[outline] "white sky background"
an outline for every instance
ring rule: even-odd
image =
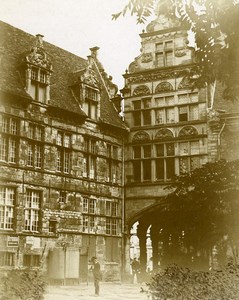
[[[98,58],[102,63],[107,74],[113,76],[113,82],[117,84],[119,89],[123,88],[124,81],[122,76],[128,66],[140,52],[140,39],[139,35],[147,25],[136,25],[136,17],[131,17],[129,13],[125,16],[113,21],[111,15],[120,11],[129,0],[0,0],[0,20],[34,35],[39,33],[44,35],[44,40],[60,47],[84,58],[91,53],[89,48],[96,46],[100,47]]]

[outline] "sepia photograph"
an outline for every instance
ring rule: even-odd
[[[239,300],[239,0],[0,0],[0,300],[88,300],[92,299],[115,300]]]

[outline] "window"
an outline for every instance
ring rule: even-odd
[[[87,138],[85,138],[84,145],[84,150],[83,169],[83,177],[87,177],[91,179],[96,179],[97,175],[96,170],[97,152],[96,147],[96,142],[95,140],[91,140]]]
[[[39,267],[40,265],[40,255],[36,255],[24,254],[23,259],[23,266],[28,267]]]
[[[178,103],[181,104],[186,104],[184,105],[179,106],[179,121],[185,121],[194,120],[198,120],[199,118],[199,108],[198,104],[191,104],[198,102],[198,93],[192,93],[188,94],[184,94],[178,95]]]
[[[43,128],[37,125],[30,123],[28,125],[27,137],[32,140],[27,142],[27,160],[26,162],[27,166],[31,167],[42,168],[43,164],[43,155],[44,149],[41,143],[39,143],[43,138]]]
[[[133,169],[134,181],[146,181],[151,180],[151,145],[145,145],[141,146],[137,145],[139,146],[133,146],[133,158],[134,156],[133,165]]]
[[[49,233],[56,233],[57,223],[57,221],[55,220],[50,220],[49,223]]]
[[[106,201],[106,216],[111,216],[116,217],[118,214],[118,203],[109,201]]]
[[[119,171],[118,160],[118,148],[119,147],[108,144],[107,145],[107,149],[106,166],[106,181],[109,182],[116,183],[118,180]]]
[[[45,71],[37,68],[32,67],[31,72],[31,79],[30,94],[33,99],[38,101],[42,103],[45,103],[46,99],[46,88],[47,84],[46,81],[47,75]]]
[[[170,123],[174,123],[175,121],[175,111],[174,107],[168,107],[170,106],[174,106],[175,102],[174,100],[174,96],[169,96],[165,97],[160,97],[155,99],[155,106],[161,108],[156,108],[155,111],[155,123],[157,124]]]
[[[84,109],[89,118],[94,119],[98,118],[97,117],[97,113],[98,99],[99,92],[98,91],[94,89],[89,87],[85,87],[85,98]]]
[[[88,225],[88,216],[84,215],[81,217],[83,218],[82,221],[82,225],[83,227],[82,228],[83,232],[88,233],[89,230]]]
[[[91,214],[95,214],[96,206],[96,200],[94,199],[89,199],[89,213]]]
[[[19,139],[17,136],[19,133],[19,124],[18,120],[15,119],[7,116],[2,115],[0,121],[1,119],[1,129],[2,133],[0,136],[0,160],[3,161],[12,163],[16,163],[17,161],[17,157],[18,151]]]
[[[109,235],[117,235],[118,227],[118,220],[116,219],[106,218],[106,234]]]
[[[156,45],[156,61],[157,67],[165,67],[172,66],[173,64],[173,41],[164,41],[166,42],[158,43]]]
[[[83,213],[88,213],[88,199],[87,198],[83,198]]]
[[[14,210],[15,194],[15,190],[14,188],[6,187],[0,187],[0,229],[8,230],[9,229],[13,229],[13,220]]]
[[[133,114],[134,126],[149,125],[151,124],[151,99],[143,99],[141,104],[141,100],[139,100],[133,101],[133,110],[134,108]]]
[[[40,228],[39,229],[40,215],[40,208],[41,192],[39,191],[31,190],[27,190],[27,193],[25,207],[25,227],[24,229],[28,231],[34,231],[38,232]]]
[[[179,145],[179,155],[180,153],[179,166],[180,174],[181,174],[192,171],[193,170],[196,168],[200,167],[200,157],[198,156],[200,153],[200,146],[199,141],[188,141],[186,142],[180,142]]]
[[[91,216],[89,218],[89,232],[91,233],[95,233],[97,229],[96,226],[96,224],[95,217]]]
[[[62,203],[66,203],[67,201],[67,192],[63,191],[59,191],[59,202]]]
[[[163,144],[156,144],[155,146],[156,162],[155,160],[156,166],[156,180],[170,180],[175,174],[175,154],[174,147],[175,149],[174,143],[165,143]]]
[[[14,266],[14,263],[15,253],[11,252],[4,251],[0,251],[0,266]]]
[[[70,150],[71,144],[71,135],[66,133],[60,132],[57,133],[56,142],[57,146],[56,161],[56,170],[59,172],[70,173],[71,169],[71,148]]]

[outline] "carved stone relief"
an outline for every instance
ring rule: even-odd
[[[174,137],[172,132],[168,129],[160,129],[156,134],[155,136],[155,140],[162,140],[169,139]]]
[[[156,86],[155,93],[159,93],[163,92],[172,91],[173,89],[172,83],[171,85],[169,82],[162,82],[160,83]]]
[[[191,89],[192,87],[192,83],[190,82],[190,78],[187,76],[185,76],[181,81],[179,84],[178,89]]]
[[[197,129],[191,126],[187,126],[183,127],[180,131],[178,137],[187,136],[198,135],[198,131],[196,130]]]
[[[144,53],[142,56],[142,63],[147,63],[153,60],[153,55],[150,51],[150,53]]]
[[[135,96],[143,95],[147,95],[150,94],[150,89],[145,85],[140,85],[142,86],[138,86],[134,89],[133,94]]]
[[[137,132],[133,137],[132,142],[138,142],[136,143],[143,142],[149,142],[150,140],[150,138],[149,134],[144,131],[139,131],[141,132]]]

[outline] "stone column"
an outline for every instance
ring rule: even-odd
[[[140,257],[140,263],[141,273],[145,275],[147,263],[147,256],[146,239],[146,235],[148,227],[148,224],[147,224],[141,220],[138,225],[137,230],[137,236],[139,239]]]
[[[158,268],[159,257],[158,250],[159,234],[159,230],[158,228],[154,223],[151,227],[150,234],[152,245],[152,251],[153,267],[153,271],[156,272],[157,272]]]
[[[125,234],[124,239],[124,251],[125,255],[124,260],[124,271],[126,274],[130,274],[130,234]]]

